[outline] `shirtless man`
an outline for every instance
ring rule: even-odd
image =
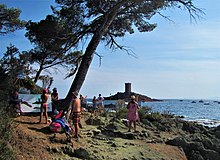
[[[71,106],[71,111],[70,116],[72,119],[75,129],[75,134],[74,138],[78,138],[79,134],[78,136],[79,130],[80,117],[81,111],[81,106],[80,99],[76,96],[78,96],[78,92],[73,92],[73,98]]]

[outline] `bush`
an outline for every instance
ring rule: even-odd
[[[0,159],[3,160],[15,160],[16,159],[12,149],[11,148],[10,144],[5,141],[6,140],[1,140],[0,143]]]
[[[127,108],[125,107],[119,110],[117,110],[116,115],[117,120],[118,119],[122,119],[127,118]]]
[[[147,119],[152,122],[154,121],[158,121],[158,122],[162,120],[164,118],[163,115],[158,112],[154,112],[150,114],[148,114],[146,115],[146,119]]]
[[[0,116],[0,138],[1,136],[0,145],[0,159],[3,160],[14,160],[15,158],[9,142],[11,141],[12,125],[12,117],[11,112],[7,110],[9,95],[13,89],[11,86],[13,86],[12,83],[12,82],[8,77],[0,75],[3,77],[0,77]]]
[[[148,114],[151,109],[152,108],[146,107],[142,107],[142,108],[138,110],[140,120],[145,119],[146,119],[146,118]]]

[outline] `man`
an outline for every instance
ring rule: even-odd
[[[78,96],[78,92],[73,92],[73,99],[71,105],[71,111],[70,116],[73,122],[75,130],[75,133],[74,138],[78,138],[79,137],[78,132],[79,134],[79,125],[80,121],[81,107],[80,99],[76,96]]]
[[[53,91],[51,95],[52,105],[52,114],[54,114],[54,110],[58,108],[56,108],[57,102],[59,98],[57,90],[57,88],[53,88]]]

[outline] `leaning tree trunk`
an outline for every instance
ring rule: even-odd
[[[84,55],[79,68],[72,84],[66,97],[62,103],[61,103],[63,107],[68,107],[71,101],[72,97],[72,92],[76,91],[79,92],[82,86],[85,79],[91,63],[95,52],[101,40],[102,36],[106,33],[116,16],[121,6],[127,3],[127,1],[122,1],[116,5],[104,15],[103,16],[103,21],[99,28],[97,29],[87,47]]]
[[[36,74],[34,81],[35,85],[39,79],[41,73],[43,69],[43,66],[41,64],[40,67]]]

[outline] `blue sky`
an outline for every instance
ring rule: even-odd
[[[158,26],[153,32],[147,33],[136,33],[132,35],[128,35],[118,41],[121,45],[129,47],[136,54],[137,58],[127,55],[127,52],[119,51],[113,52],[100,44],[96,52],[103,56],[101,66],[99,66],[99,57],[95,56],[83,86],[80,92],[84,95],[91,97],[100,93],[104,96],[108,96],[120,92],[124,92],[124,83],[128,82],[132,83],[132,91],[155,98],[194,98],[203,99],[220,98],[220,20],[220,0],[207,1],[203,0],[194,0],[195,5],[204,9],[205,14],[202,19],[192,23],[190,21],[189,15],[186,10],[170,9],[162,12],[175,22],[171,22],[158,15],[157,15],[150,21],[158,24]],[[0,0],[0,3],[3,3],[10,7],[20,8],[22,10],[21,19],[35,21],[39,21],[47,15],[51,13],[50,6],[54,0]],[[29,49],[31,47],[28,41],[24,36],[25,31],[23,30],[1,37],[0,42],[0,52],[4,52],[6,47],[11,43],[20,49],[20,51]],[[57,87],[61,97],[65,97],[73,80],[73,79],[64,80],[61,74],[54,75],[54,83],[52,87]]]

